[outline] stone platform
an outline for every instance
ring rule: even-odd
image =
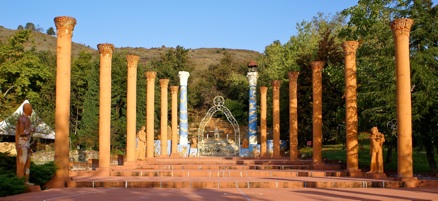
[[[129,164],[125,162],[125,166],[111,166],[109,176],[96,176],[95,171],[90,170],[86,171],[71,171],[69,176],[73,179],[67,183],[68,187],[77,187],[96,188],[100,187],[109,188],[204,188],[208,189],[243,188],[401,188],[406,186],[403,181],[399,181],[393,178],[368,178],[364,175],[363,177],[347,177],[348,172],[341,170],[341,165],[331,164],[326,164],[323,170],[316,170],[312,169],[311,160],[305,160],[291,161],[287,158],[250,158],[228,157],[197,157],[193,158],[155,158]],[[418,186],[423,187],[429,187],[438,186],[438,181],[424,181],[418,180]]]

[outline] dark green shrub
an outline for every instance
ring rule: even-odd
[[[24,193],[26,189],[26,187],[24,183],[24,178],[21,179],[16,177],[15,172],[9,171],[7,172],[1,172],[0,175],[0,197]]]
[[[53,178],[57,169],[56,166],[53,161],[40,165],[37,165],[32,162],[31,165],[30,171],[30,175],[29,182],[34,184],[37,185],[43,186],[44,184]]]

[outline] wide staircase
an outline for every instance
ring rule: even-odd
[[[310,160],[291,161],[286,158],[278,158],[274,159],[229,157],[195,157],[191,158],[155,158],[137,162],[133,165],[112,165],[110,168],[110,176],[95,176],[95,171],[91,170],[70,171],[71,180],[67,185],[71,187],[110,187],[133,188],[372,188],[376,187],[381,188],[396,188],[405,187],[404,183],[391,178],[379,179],[375,179],[360,177],[349,177],[346,171],[341,170],[342,166],[339,164],[326,164],[324,170],[313,170]],[[419,186],[436,186],[437,182],[425,181],[419,180]]]

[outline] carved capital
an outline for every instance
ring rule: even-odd
[[[190,73],[186,71],[179,71],[178,74],[178,76],[180,80],[180,85],[183,86],[187,86],[188,79],[190,75]]]
[[[112,53],[114,49],[114,45],[112,44],[104,43],[106,44],[98,44],[98,46],[97,46],[100,53],[101,54],[112,54]]]
[[[140,57],[135,55],[127,55],[126,57],[128,65],[128,68],[136,68]]]
[[[169,83],[169,79],[161,79],[159,80],[161,88],[167,88]]]
[[[170,86],[171,93],[173,94],[178,92],[179,88],[179,86]]]
[[[298,76],[299,76],[299,72],[297,71],[291,71],[293,72],[288,72],[289,81],[290,80],[297,80]]]
[[[394,38],[396,38],[400,36],[404,36],[409,37],[411,26],[413,25],[414,21],[414,20],[407,18],[402,18],[394,20],[390,24],[390,26],[393,32]]]
[[[54,18],[55,25],[57,30],[57,34],[68,34],[72,35],[72,33],[76,24],[76,19],[72,17],[66,16],[60,16]]]
[[[344,54],[345,56],[350,55],[356,55],[357,48],[359,47],[359,42],[355,41],[346,41],[342,43],[341,46],[343,48]]]
[[[257,84],[257,80],[259,76],[257,72],[249,72],[248,71],[247,76],[249,83],[250,86],[256,86]]]
[[[263,94],[267,94],[268,88],[267,86],[261,86],[260,89],[260,93]]]
[[[281,82],[280,80],[273,80],[272,82],[272,86],[275,88],[280,88]]]
[[[313,70],[319,71],[323,68],[324,64],[324,62],[322,61],[313,61],[310,63]]]
[[[152,71],[148,71],[144,73],[146,74],[145,75],[148,81],[150,80],[154,80],[156,76],[156,72]]]

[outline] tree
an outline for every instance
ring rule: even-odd
[[[54,28],[53,27],[49,27],[51,28],[47,29],[46,34],[49,35],[55,35],[56,34]]]
[[[17,30],[23,30],[25,28],[21,25],[20,24],[17,28]]]
[[[33,23],[29,22],[27,24],[26,22],[25,28],[26,30],[35,31],[36,29],[35,25]]]

